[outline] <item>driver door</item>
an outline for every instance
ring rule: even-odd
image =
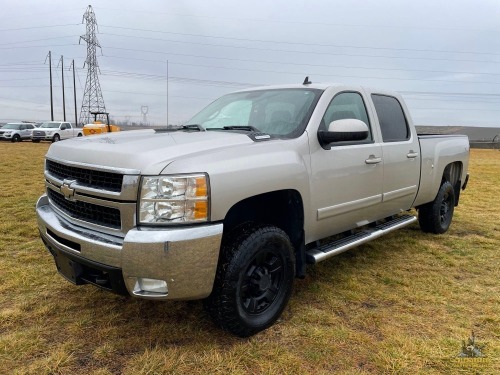
[[[332,143],[330,149],[325,149],[320,146],[316,137],[310,139],[312,176],[311,180],[312,202],[315,211],[317,228],[316,239],[322,238],[367,224],[378,219],[378,212],[382,203],[383,176],[382,147],[373,131],[371,117],[365,104],[367,100],[362,92],[350,91],[344,91],[334,95],[321,121],[319,130],[326,130],[332,121],[344,119],[357,119],[366,123],[369,129],[368,139],[344,143]]]

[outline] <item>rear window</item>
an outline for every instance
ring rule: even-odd
[[[394,97],[376,94],[372,94],[372,98],[378,117],[384,143],[385,142],[391,142],[404,141],[410,139],[410,134],[408,125],[402,108],[398,100]]]

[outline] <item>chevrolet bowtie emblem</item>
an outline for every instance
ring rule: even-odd
[[[73,180],[64,180],[62,185],[60,188],[60,192],[64,195],[65,199],[70,200],[72,200],[74,196],[75,190],[76,189],[71,188],[71,184],[77,181]]]

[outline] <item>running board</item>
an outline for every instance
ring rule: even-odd
[[[396,218],[375,226],[346,237],[318,247],[306,251],[307,263],[317,263],[355,247],[380,237],[393,231],[411,224],[417,220],[416,216],[408,215],[403,215]]]

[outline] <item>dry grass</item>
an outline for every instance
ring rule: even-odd
[[[292,300],[279,322],[268,330],[249,339],[239,339],[216,329],[203,311],[200,302],[156,302],[128,299],[103,292],[91,286],[75,287],[57,275],[52,259],[38,238],[34,209],[35,200],[43,191],[43,156],[49,145],[25,143],[20,144],[0,143],[0,293],[0,373],[33,374],[149,374],[170,373],[301,374],[308,373],[325,374],[338,372],[350,374],[409,373],[425,374],[456,373],[500,374],[500,264],[498,254],[500,239],[500,153],[492,150],[473,150],[471,154],[471,181],[456,212],[454,223],[447,234],[439,236],[423,234],[415,225],[308,269],[307,279],[296,281]],[[472,329],[487,359],[461,361],[455,358]]]

